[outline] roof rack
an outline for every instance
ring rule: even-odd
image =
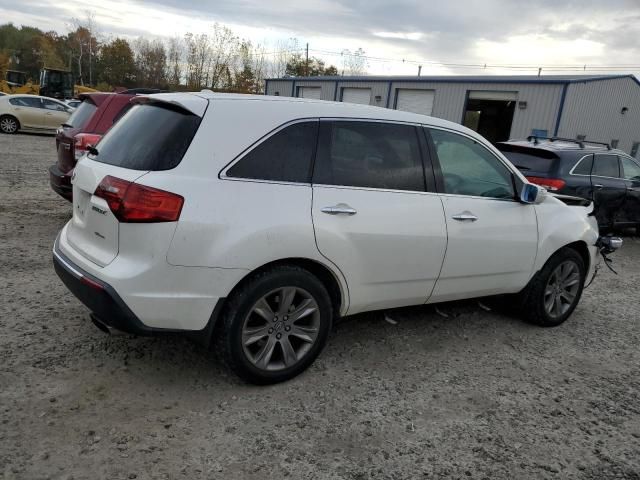
[[[601,142],[586,140],[580,140],[561,137],[554,136],[550,137],[531,135],[527,137],[527,141],[532,142],[537,145],[539,142],[539,140],[547,140],[551,142],[560,141],[578,144],[581,149],[585,149],[585,143],[597,145],[601,145],[607,148],[607,150],[613,149],[609,143]]]

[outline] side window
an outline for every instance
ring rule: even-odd
[[[471,139],[454,133],[432,129],[430,133],[435,146],[444,182],[445,193],[452,194],[479,196],[483,197],[513,199],[515,195],[513,188],[512,175],[508,168],[493,154],[484,147]]]
[[[347,121],[321,122],[321,127],[314,173],[313,182],[317,184],[337,185],[411,191],[425,191],[423,168],[415,126],[377,122]]]
[[[621,160],[624,173],[624,178],[628,180],[636,181],[640,181],[640,166],[633,161],[625,157],[621,157]]]
[[[593,155],[589,155],[581,159],[574,168],[572,173],[578,175],[590,175],[592,170],[593,162]]]
[[[618,178],[620,175],[619,163],[617,155],[596,155],[592,172],[592,175],[597,176]]]
[[[13,98],[9,100],[12,105],[22,107],[41,108],[41,102],[39,98],[21,97],[16,97],[18,98]]]
[[[316,144],[318,121],[308,121],[294,124],[286,127],[265,140],[248,153],[226,172],[228,177],[293,182],[308,183],[310,178],[312,157]]]
[[[43,100],[44,106],[44,108],[48,110],[61,111],[65,111],[65,107],[62,105],[58,103],[51,100]]]

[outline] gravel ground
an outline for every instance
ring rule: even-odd
[[[51,248],[56,233],[70,217],[71,206],[50,191],[46,169],[55,156],[52,136],[0,135],[0,475],[6,479],[172,479],[345,478],[349,479],[468,478],[577,478],[581,479],[640,478],[640,292],[640,241],[630,237],[617,257],[618,277],[605,270],[587,291],[571,320],[556,329],[542,329],[498,313],[485,311],[475,301],[441,305],[438,312],[431,306],[388,312],[397,325],[387,322],[381,312],[363,315],[339,323],[327,349],[309,371],[287,383],[269,387],[249,387],[227,373],[207,351],[180,337],[154,338],[108,337],[90,323],[87,310],[69,294],[52,269]]]

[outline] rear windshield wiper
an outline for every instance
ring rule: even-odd
[[[92,155],[97,156],[99,153],[97,149],[92,145],[90,145],[87,147],[87,151]]]

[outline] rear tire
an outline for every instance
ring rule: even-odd
[[[330,298],[326,288],[315,276],[303,268],[285,265],[271,268],[253,276],[229,297],[214,333],[214,346],[218,355],[227,366],[245,381],[261,385],[281,382],[293,378],[309,367],[325,346],[331,329],[333,312]]]
[[[544,327],[552,327],[560,325],[570,317],[579,302],[584,286],[586,275],[586,267],[580,254],[571,248],[565,247],[554,254],[533,278],[528,285],[519,295],[519,306],[522,315],[530,322]]]
[[[20,128],[20,124],[18,120],[14,117],[10,115],[4,115],[0,117],[0,132],[7,134],[12,134],[17,133]]]

